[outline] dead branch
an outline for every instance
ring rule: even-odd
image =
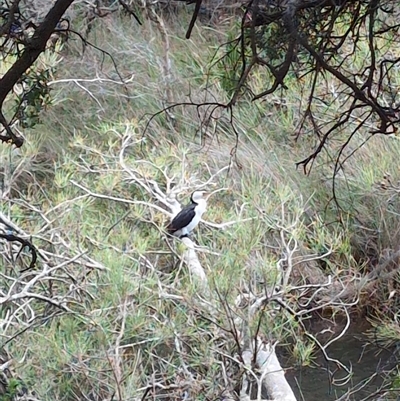
[[[195,245],[191,239],[186,237],[187,238],[182,238],[182,242],[186,245],[187,249],[184,254],[184,259],[187,266],[192,277],[194,277],[198,280],[195,280],[200,283],[204,291],[209,291],[207,277],[203,268],[199,260],[195,249]]]

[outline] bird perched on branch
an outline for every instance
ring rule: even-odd
[[[200,222],[201,218],[207,207],[207,202],[204,196],[208,195],[203,191],[194,191],[191,196],[191,203],[182,209],[172,220],[166,228],[168,233],[172,235],[180,238],[187,237],[198,224]]]

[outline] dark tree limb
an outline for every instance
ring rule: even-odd
[[[186,33],[186,39],[189,39],[195,23],[199,13],[202,2],[202,0],[196,0],[195,10],[194,10],[188,29]]]
[[[41,53],[45,50],[47,41],[56,28],[57,24],[65,12],[75,0],[57,0],[49,11],[42,23],[36,28],[32,38],[27,41],[26,46],[22,54],[0,80],[0,111],[2,110],[4,102],[7,96],[21,77],[33,64],[37,59]],[[6,135],[1,135],[0,140],[4,142],[10,142],[18,147],[22,146],[24,140],[13,133],[3,114],[2,113],[0,123],[5,127]]]
[[[32,258],[29,266],[25,269],[21,270],[21,272],[34,268],[37,260],[37,251],[35,247],[31,242],[20,237],[12,234],[1,234],[0,232],[0,238],[2,238],[10,242],[18,242],[22,245],[21,252],[24,247],[28,247],[32,255]]]
[[[0,122],[3,126],[6,132],[6,135],[0,135],[0,140],[4,142],[8,142],[11,140],[12,143],[17,147],[21,147],[24,141],[23,138],[19,137],[20,136],[15,135],[8,123],[0,108]]]
[[[119,2],[123,9],[129,14],[133,16],[139,25],[143,25],[142,24],[138,17],[132,8],[123,0],[119,0]]]
[[[300,111],[300,122],[294,134],[297,140],[304,132],[313,132],[318,141],[308,157],[297,163],[307,171],[319,154],[329,146],[329,140],[339,133],[348,131],[347,124],[357,125],[354,131],[357,135],[392,134],[397,132],[397,126],[400,121],[400,105],[395,83],[396,71],[400,66],[400,57],[383,54],[381,50],[385,47],[380,41],[394,47],[400,43],[400,8],[395,0],[278,0],[274,1],[254,0],[242,0],[237,4],[244,10],[239,37],[234,39],[235,47],[239,52],[238,61],[233,64],[230,55],[232,40],[227,43],[226,59],[232,70],[239,75],[229,102],[218,107],[227,109],[239,103],[243,96],[250,93],[253,100],[264,98],[280,89],[287,89],[287,82],[295,75],[299,79],[312,74],[310,85],[302,89],[308,100],[305,109]],[[271,78],[265,80],[265,86],[257,95],[247,88],[249,79],[257,68],[264,69]],[[339,110],[331,118],[325,117],[321,123],[316,108],[321,101],[327,105],[333,102],[340,102]],[[335,94],[321,95],[320,78],[335,83]],[[196,10],[200,6],[198,0],[182,0],[188,4],[196,3],[187,37],[190,33],[197,15]],[[343,149],[335,151],[337,167],[341,168],[345,154]],[[340,139],[345,148],[356,134],[348,132],[346,139]],[[361,67],[357,66],[357,61],[362,61]],[[367,56],[361,54],[366,48]]]

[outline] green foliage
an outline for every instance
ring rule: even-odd
[[[299,341],[298,341],[294,344],[293,351],[293,356],[298,362],[301,366],[310,366],[313,359],[313,354],[315,351],[315,344],[311,343],[306,343]]]
[[[32,128],[40,122],[40,116],[44,109],[51,104],[51,100],[50,89],[47,84],[51,77],[51,70],[44,70],[33,74],[28,72],[28,74],[24,75],[19,84],[24,88],[22,93],[16,97],[15,102],[16,117],[19,121],[22,128]]]
[[[217,64],[220,72],[219,78],[219,82],[222,88],[222,89],[226,91],[228,96],[232,96],[239,82],[241,69],[243,68],[242,61],[240,54],[239,43],[233,39],[228,42],[228,43],[223,50],[224,54],[223,56]]]
[[[16,399],[14,398],[18,395],[19,389],[22,385],[22,383],[19,379],[11,378],[8,381],[6,388],[6,392],[4,394],[0,395],[0,401],[12,401]]]
[[[58,44],[54,50],[49,48],[43,52],[33,66],[25,72],[15,86],[13,91],[4,105],[6,112],[12,116],[11,122],[19,121],[21,127],[25,129],[34,127],[41,122],[42,113],[46,108],[52,104],[53,100],[49,83],[53,78],[56,72],[57,66],[61,60],[57,53],[62,48]],[[1,64],[0,71],[0,75],[3,75],[14,63],[17,59],[20,53],[17,47],[13,46],[6,52],[1,52],[0,57]]]
[[[285,28],[280,23],[276,23],[270,25],[265,29],[258,28],[256,34],[256,42],[260,49],[260,56],[268,60],[273,61],[283,62],[285,55],[284,51],[287,43],[288,34]]]
[[[26,349],[29,363],[17,368],[24,380],[33,383],[42,400],[109,399],[118,390],[120,399],[141,397],[152,376],[174,390],[178,381],[193,380],[193,399],[214,399],[221,389],[219,381],[225,356],[239,353],[231,325],[235,317],[248,318],[249,312],[248,297],[263,296],[280,283],[286,270],[277,268],[283,254],[297,244],[291,280],[282,291],[285,302],[296,312],[300,306],[292,287],[306,283],[323,283],[328,273],[345,285],[359,274],[360,267],[374,249],[376,259],[383,248],[393,247],[400,237],[397,215],[388,212],[387,200],[397,192],[379,191],[377,184],[386,170],[390,170],[394,181],[400,178],[396,168],[400,145],[396,138],[380,138],[369,143],[347,162],[349,167],[335,182],[337,198],[342,210],[332,201],[331,157],[324,154],[308,178],[294,169],[294,162],[306,155],[315,142],[307,135],[296,143],[290,135],[299,117],[298,99],[301,87],[309,85],[308,79],[291,81],[289,89],[280,96],[274,95],[266,102],[255,104],[244,98],[235,112],[234,125],[240,135],[233,165],[231,157],[233,132],[227,123],[214,125],[219,141],[208,140],[198,147],[196,112],[189,108],[173,110],[174,118],[161,115],[151,123],[145,137],[143,114],[157,111],[165,105],[163,98],[166,85],[162,67],[165,62],[164,44],[158,31],[148,21],[143,28],[133,27],[128,19],[121,16],[112,23],[112,34],[105,18],[95,22],[90,39],[112,53],[125,76],[134,73],[134,80],[121,86],[116,79],[113,63],[89,47],[78,61],[68,53],[52,73],[57,74],[51,88],[54,104],[44,112],[41,125],[27,128],[27,143],[19,155],[5,149],[1,152],[2,166],[13,166],[3,173],[10,183],[9,201],[2,204],[2,211],[32,236],[37,248],[63,254],[63,240],[74,254],[84,254],[101,263],[106,269],[98,270],[72,264],[65,265],[65,274],[75,278],[74,285],[60,281],[52,288],[53,294],[66,295],[74,288],[81,295],[71,307],[74,313],[57,316],[22,333],[9,346],[12,354],[21,360]],[[216,176],[211,189],[225,189],[211,196],[205,219],[216,224],[234,223],[221,229],[201,224],[194,235],[200,261],[207,275],[212,295],[207,300],[218,313],[211,318],[196,285],[180,257],[186,249],[179,241],[167,241],[161,230],[169,219],[161,211],[150,206],[159,204],[128,172],[132,173],[148,186],[155,181],[164,192],[170,184],[184,187],[178,199],[185,204],[192,188],[229,164],[231,169]],[[206,86],[212,99],[231,95],[238,78],[231,68],[241,62],[233,41],[228,46],[229,56],[206,76],[209,53],[206,45],[216,45],[198,28],[199,43],[170,37],[173,94],[176,101],[185,100],[189,92],[194,100],[203,100]],[[292,316],[270,300],[251,320],[248,331],[250,338],[258,333],[287,347],[298,364],[310,365],[315,347],[304,339],[301,326]],[[49,99],[32,77],[33,112]],[[322,104],[317,110],[321,122],[340,108],[339,99]],[[249,82],[250,89],[257,93],[269,77],[261,69],[254,72]],[[318,82],[321,99],[326,88],[335,81]],[[55,80],[67,77],[78,77],[80,85]],[[239,365],[230,360],[232,377],[239,376]],[[361,133],[354,137],[354,149],[365,139]],[[330,251],[327,257],[302,263],[309,256],[316,258]],[[13,336],[19,328],[11,325],[6,335]],[[44,70],[41,82],[50,79],[49,70]],[[28,114],[26,123],[35,122],[35,114]],[[45,308],[38,302],[35,306],[40,315]],[[355,260],[355,254],[362,254],[361,264]],[[45,155],[40,162],[35,158],[38,153]],[[177,37],[184,29],[177,25]],[[216,84],[209,88],[210,77]]]
[[[399,391],[400,389],[400,375],[398,376],[393,380],[392,385],[392,389],[395,391]]]

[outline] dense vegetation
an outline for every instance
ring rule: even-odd
[[[247,90],[233,108],[218,108],[213,115],[207,108],[190,107],[186,103],[228,103],[234,91],[231,74],[239,56],[230,42],[241,22],[234,16],[226,16],[216,25],[212,21],[195,25],[190,41],[183,39],[192,14],[181,10],[178,18],[153,9],[141,27],[121,11],[92,21],[87,39],[95,45],[82,48],[81,39],[74,37],[43,52],[20,86],[39,75],[44,83],[32,96],[38,101],[16,118],[12,129],[26,140],[21,148],[1,145],[1,234],[23,238],[35,246],[38,258],[35,267],[30,269],[32,251],[11,240],[2,242],[0,301],[2,400],[11,400],[26,391],[41,400],[111,400],[190,399],[203,400],[244,398],[244,380],[253,381],[241,352],[254,339],[278,345],[290,355],[289,366],[311,365],[326,338],[315,331],[312,323],[323,322],[322,328],[333,328],[335,338],[350,322],[368,319],[372,323],[371,337],[387,344],[399,338],[397,289],[400,230],[398,210],[400,144],[396,136],[371,136],[365,144],[369,125],[358,126],[358,116],[336,131],[327,151],[320,154],[307,176],[294,164],[306,158],[317,142],[309,130],[296,137],[292,134],[302,121],[304,99],[314,90],[321,103],[313,109],[313,120],[327,125],[343,107],[336,77],[320,74],[315,85],[311,85],[314,76],[300,76],[292,69],[285,79],[285,89],[270,94],[265,101],[253,102],[249,93],[261,93],[272,76],[258,67],[248,75]],[[205,221],[194,233],[195,253],[206,276],[206,284],[189,268],[186,245],[166,237],[163,228],[170,217],[163,201],[172,193],[184,204],[193,190],[205,185],[212,193]],[[342,151],[348,159],[332,179],[337,153],[350,134],[353,141]],[[18,85],[5,103],[5,112],[12,110],[18,100]],[[0,75],[4,74],[18,55],[9,55],[1,62]],[[353,67],[362,66],[362,53],[369,46],[362,42]],[[377,57],[383,59],[398,49],[384,45]],[[88,21],[76,19],[74,29],[82,33]],[[170,105],[179,103],[184,105],[150,117]],[[398,89],[400,78],[395,73],[390,84]],[[257,387],[254,383],[250,396],[256,400]],[[352,368],[338,360],[343,372]],[[396,389],[396,378],[387,385]],[[333,373],[331,383],[340,384]],[[229,50],[230,58],[219,58]]]

